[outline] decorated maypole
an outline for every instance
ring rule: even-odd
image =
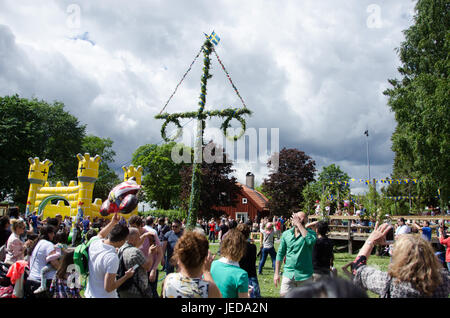
[[[246,129],[246,124],[245,119],[240,116],[246,114],[250,115],[251,111],[247,109],[244,102],[220,59],[214,49],[213,42],[216,46],[220,40],[214,31],[211,36],[207,36],[204,44],[180,82],[162,110],[155,118],[165,120],[161,130],[161,134],[164,140],[168,142],[177,139],[180,135],[182,131],[182,126],[180,125],[179,118],[193,118],[197,119],[197,124],[196,137],[194,147],[194,159],[192,171],[191,191],[190,196],[187,227],[191,229],[194,228],[196,223],[200,204],[201,182],[201,175],[202,153],[204,144],[203,137],[205,126],[205,120],[209,117],[219,117],[226,118],[221,127],[225,135],[228,138],[235,140],[239,139],[244,133]],[[210,56],[213,51],[226,74],[228,79],[242,102],[244,107],[240,109],[234,108],[228,108],[223,110],[205,111],[207,88],[207,80],[213,76],[209,72],[211,63]],[[192,112],[169,114],[167,113],[161,114],[183,80],[202,51],[204,56],[204,60],[203,74],[201,80],[201,88],[199,106],[198,111]],[[230,137],[227,135],[227,131],[233,118],[237,119],[241,124],[241,131],[238,135]],[[166,136],[166,127],[170,122],[174,123],[178,129],[177,134],[171,139]]]

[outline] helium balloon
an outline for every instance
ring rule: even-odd
[[[141,188],[134,179],[130,179],[119,184],[113,188],[110,192],[106,201],[102,205],[100,210],[100,214],[105,217],[112,213],[117,213],[117,212],[125,214],[131,213],[136,207],[138,203],[137,194]]]
[[[102,205],[100,209],[100,214],[104,217],[108,216],[114,209],[115,208],[111,206],[111,201],[110,203],[109,199],[102,203]],[[114,203],[113,203],[114,205],[116,204]]]
[[[119,207],[119,212],[125,214],[131,213],[137,206],[138,204],[138,200],[135,194],[129,194],[125,196],[121,203]]]

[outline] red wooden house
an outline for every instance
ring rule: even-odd
[[[250,171],[246,175],[246,185],[239,183],[236,184],[240,187],[240,192],[238,193],[237,202],[236,206],[223,206],[215,207],[216,210],[222,211],[233,219],[246,221],[250,218],[254,222],[265,216],[269,215],[268,203],[268,199],[260,192],[254,189],[254,176]]]

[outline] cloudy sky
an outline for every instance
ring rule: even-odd
[[[388,86],[387,79],[398,77],[399,60],[395,50],[404,38],[402,31],[412,25],[415,1],[348,0],[344,1],[233,0],[211,1],[201,0],[97,1],[26,1],[4,0],[0,2],[0,95],[18,94],[24,97],[64,102],[67,110],[87,126],[88,133],[113,140],[116,153],[115,169],[130,163],[132,153],[141,145],[162,142],[160,129],[163,122],[153,117],[160,112],[201,47],[205,34],[214,31],[222,38],[216,50],[247,106],[254,114],[247,119],[247,126],[257,134],[267,128],[269,151],[283,147],[300,149],[313,158],[319,171],[323,166],[336,163],[354,179],[368,178],[366,142],[369,142],[370,169],[372,178],[385,178],[391,174],[393,159],[390,137],[395,127],[394,117],[387,107],[387,99],[382,93]],[[214,56],[211,70],[213,77],[209,80],[206,109],[219,109],[243,106]],[[170,113],[197,110],[203,62],[201,55],[165,110]],[[236,155],[235,176],[244,183],[246,171],[253,171],[259,184],[270,173],[265,163],[268,154],[258,153],[257,159],[252,162]],[[207,139],[221,123],[214,119],[207,122]],[[193,130],[194,122],[183,121],[185,137]],[[351,186],[356,193],[363,190],[364,186],[356,183]],[[278,138],[269,139],[271,129],[278,129]],[[239,128],[238,123],[233,121],[232,127]],[[369,139],[363,134],[369,129]],[[175,128],[169,124],[168,133]],[[256,140],[259,149],[262,141]]]

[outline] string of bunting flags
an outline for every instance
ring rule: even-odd
[[[410,200],[415,200],[419,199],[419,196],[389,196],[384,198],[397,201],[403,200],[407,200],[412,199]],[[356,198],[352,197],[347,197],[343,199],[341,198],[340,200],[346,201],[350,201],[354,203],[359,204],[360,202],[359,198],[357,196]],[[338,198],[332,194],[331,194],[326,198],[331,201],[335,201],[339,199]],[[439,199],[439,196],[434,197],[438,199]]]
[[[420,182],[419,180],[415,179],[375,179],[375,183],[392,184],[406,184],[411,183],[416,184]],[[344,202],[352,202],[358,204],[360,203],[359,197],[353,198],[351,195],[344,198],[339,198],[331,193],[327,198],[328,200],[333,201],[340,200],[344,200]],[[353,178],[348,181],[336,181],[334,182],[330,181],[329,184],[337,184],[341,185],[342,184],[347,185],[351,182],[355,182],[369,184],[371,182],[367,179],[357,179]],[[416,200],[420,198],[419,196],[388,196],[384,198],[397,201],[402,200]],[[433,198],[440,199],[441,192],[438,188],[437,195]]]
[[[415,184],[419,183],[420,181],[416,179],[375,179],[376,184],[377,183],[388,184],[406,184],[410,183]],[[337,184],[342,184],[347,185],[351,182],[356,182],[360,183],[369,184],[371,183],[371,181],[367,179],[355,179],[353,178],[349,180],[351,181],[334,181],[336,182],[330,181],[329,183],[330,185]]]

